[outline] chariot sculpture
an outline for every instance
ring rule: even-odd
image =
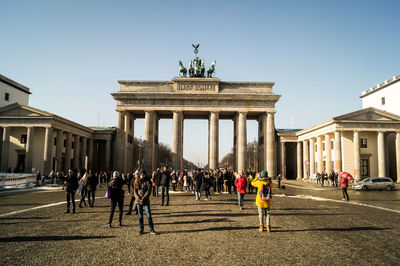
[[[205,68],[205,62],[197,56],[199,44],[195,45],[196,44],[192,44],[196,57],[192,60],[189,63],[189,64],[188,68],[185,68],[182,62],[183,61],[179,61],[179,73],[181,77],[187,77],[187,73],[190,77],[197,77],[204,78],[206,73]],[[213,74],[215,73],[215,69],[216,61],[214,60],[211,65],[209,69],[208,67],[207,74],[207,78],[212,78]]]

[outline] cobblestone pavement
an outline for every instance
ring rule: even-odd
[[[94,208],[77,208],[77,214],[64,214],[65,203],[41,208],[46,204],[63,202],[65,191],[49,191],[0,194],[0,231],[1,265],[28,265],[126,264],[147,265],[151,264],[194,265],[204,264],[213,265],[281,265],[293,264],[310,265],[377,264],[396,265],[400,260],[400,213],[340,202],[310,199],[292,196],[299,193],[299,189],[288,186],[285,191],[275,190],[272,205],[272,233],[258,232],[258,215],[254,202],[255,194],[246,194],[245,199],[245,210],[237,208],[236,195],[215,195],[212,200],[195,203],[193,193],[181,193],[171,194],[171,205],[166,207],[160,206],[160,198],[152,198],[153,219],[159,235],[138,235],[138,223],[137,216],[124,216],[122,228],[117,226],[117,212],[114,218],[114,228],[109,229],[105,228],[109,212],[109,201],[103,198],[105,190],[100,190]],[[127,205],[129,196],[124,200]]]

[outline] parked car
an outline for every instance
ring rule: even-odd
[[[354,184],[352,187],[356,190],[365,190],[363,191],[370,190],[377,190],[384,189],[388,191],[394,189],[395,185],[392,179],[387,177],[370,177],[372,178],[367,178]]]

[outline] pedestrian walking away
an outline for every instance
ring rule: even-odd
[[[87,207],[86,201],[85,200],[87,193],[87,189],[88,181],[87,183],[88,177],[89,176],[85,173],[84,175],[79,181],[78,195],[81,195],[81,199],[79,204],[79,208],[81,208],[83,207],[82,204],[83,202],[84,207]]]
[[[114,171],[111,179],[108,185],[109,190],[111,195],[109,195],[109,196],[111,200],[111,205],[108,224],[106,225],[107,229],[112,227],[112,221],[116,206],[118,203],[119,211],[119,226],[122,226],[123,209],[124,197],[124,191],[122,188],[126,181],[120,174],[118,171]]]
[[[340,174],[342,178],[341,179],[340,181],[342,190],[343,197],[342,200],[346,200],[348,201],[350,200],[347,191],[349,179],[352,181],[354,181],[352,177],[349,173],[345,172],[341,172]]]
[[[151,213],[150,204],[150,197],[152,185],[146,174],[146,170],[142,170],[139,176],[135,181],[134,188],[135,202],[138,210],[139,226],[139,234],[144,234],[143,211],[144,210],[147,217],[148,223],[150,230],[150,234],[157,234],[155,230],[154,231],[154,226]]]
[[[278,187],[278,189],[281,189],[281,185],[282,177],[280,173],[277,177]]]
[[[267,232],[271,231],[270,215],[270,211],[272,194],[272,182],[268,175],[267,171],[263,170],[259,176],[257,175],[255,179],[252,181],[252,185],[257,188],[256,201],[256,205],[258,209],[260,226],[259,227],[259,231],[262,232],[264,228],[265,223]]]
[[[201,197],[201,192],[203,181],[203,171],[196,170],[195,174],[194,175],[195,194],[195,199],[196,201],[200,201]]]
[[[247,180],[244,175],[243,172],[244,171],[239,171],[239,172],[234,182],[237,189],[238,201],[239,207],[242,211],[243,207],[244,195],[245,195],[247,186]]]

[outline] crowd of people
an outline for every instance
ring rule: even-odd
[[[313,175],[313,179],[315,179],[318,185],[320,183],[323,188],[325,185],[332,187],[338,187],[339,179],[339,174],[340,173],[332,171],[329,175],[327,172],[324,171],[321,173],[318,172]]]
[[[161,197],[161,206],[169,206],[170,202],[169,190],[171,186],[173,191],[191,192],[195,194],[195,201],[200,201],[203,193],[205,200],[211,200],[211,189],[215,195],[222,194],[237,194],[239,209],[243,209],[244,198],[246,193],[252,193],[256,190],[256,204],[259,212],[260,232],[265,227],[268,232],[270,231],[270,203],[272,196],[272,182],[265,170],[260,173],[239,171],[235,172],[225,169],[215,171],[200,169],[189,171],[170,170],[165,166],[149,175],[143,170],[134,173],[104,172],[97,172],[81,170],[69,170],[67,174],[51,172],[49,176],[53,175],[63,181],[66,194],[67,207],[65,213],[76,213],[75,198],[76,193],[81,197],[79,201],[79,208],[89,207],[94,208],[97,188],[103,186],[107,188],[106,196],[111,202],[109,218],[106,227],[111,228],[114,215],[117,205],[119,210],[118,223],[122,226],[125,193],[124,186],[127,186],[129,201],[129,208],[126,215],[132,215],[133,210],[138,215],[139,223],[139,235],[144,233],[143,213],[147,216],[150,234],[157,234],[154,228],[150,205],[151,196],[156,197]]]

